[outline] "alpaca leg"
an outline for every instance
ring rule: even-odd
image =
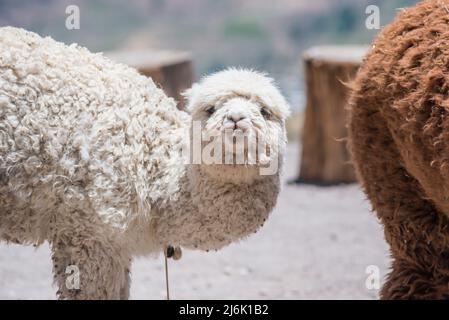
[[[381,298],[386,299],[416,299],[449,297],[449,219],[435,208],[426,198],[418,182],[401,165],[401,158],[392,139],[389,135],[389,131],[378,112],[368,112],[366,108],[356,108],[353,112],[350,126],[351,140],[351,147],[356,166],[365,190],[374,208],[384,227],[385,237],[390,246],[393,263],[391,272],[381,292]],[[356,104],[365,107],[371,104],[362,102]]]
[[[59,289],[58,293],[59,299],[119,299],[128,297],[129,280],[128,271],[130,267],[130,260],[129,256],[119,243],[113,230],[97,220],[94,215],[78,212],[70,212],[70,214],[60,215],[50,222],[50,229],[53,234],[50,238],[53,255],[54,277]]]
[[[124,283],[123,282],[120,291],[120,299],[123,300],[127,300],[129,299],[130,289],[130,282],[131,284],[130,276],[130,272],[129,267],[127,268],[125,268],[124,273],[125,273],[124,278],[125,278]]]
[[[381,297],[384,299],[394,300],[407,299],[449,299],[449,290],[448,286],[449,280],[447,273],[444,274],[430,270],[426,270],[424,266],[419,266],[414,263],[398,258],[396,258],[393,263],[392,270],[388,277],[387,281],[383,287],[381,293]]]
[[[55,280],[58,286],[58,295],[60,299],[127,299],[129,295],[129,259],[123,257],[123,253],[120,247],[109,241],[101,241],[83,238],[70,238],[70,242],[60,240],[52,244],[53,256],[52,255],[54,270]],[[74,241],[77,245],[73,246]]]

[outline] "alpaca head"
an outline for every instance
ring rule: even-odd
[[[227,69],[204,78],[183,94],[188,99],[187,108],[192,118],[191,138],[193,155],[193,162],[201,165],[202,170],[217,179],[232,181],[252,181],[262,176],[277,174],[285,145],[285,119],[289,113],[288,105],[271,78],[261,73],[249,70],[239,69]]]

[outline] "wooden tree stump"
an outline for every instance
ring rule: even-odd
[[[132,51],[110,52],[105,54],[115,61],[123,63],[135,68],[142,74],[152,78],[155,83],[161,87],[168,96],[173,98],[179,102],[178,106],[181,110],[184,107],[185,103],[181,93],[192,86],[194,79],[192,61],[190,54],[180,51],[154,50],[143,50],[139,51]]]
[[[350,162],[349,152],[346,147],[347,129],[347,116],[346,105],[349,91],[345,84],[352,80],[361,64],[363,57],[367,51],[367,47],[353,46],[325,46],[310,48],[304,55],[306,85],[306,108],[303,135],[299,182],[323,185],[330,185],[342,183],[351,183],[356,181],[354,170]]]

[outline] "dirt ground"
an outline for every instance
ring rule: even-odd
[[[246,240],[214,253],[184,251],[182,260],[169,262],[171,299],[377,299],[377,290],[367,289],[365,283],[368,276],[366,268],[372,265],[378,266],[382,277],[387,274],[388,254],[381,227],[369,209],[369,204],[357,185],[326,187],[288,185],[287,181],[295,177],[299,151],[295,144],[290,144],[288,150],[283,189],[278,201],[278,205],[265,226],[260,232]],[[0,299],[55,299],[55,289],[52,284],[50,253],[46,244],[37,249],[1,243],[0,248]],[[133,264],[131,294],[131,299],[165,299],[165,281],[163,255],[155,258],[137,258]]]

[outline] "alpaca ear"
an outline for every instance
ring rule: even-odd
[[[280,120],[284,121],[291,116],[291,109],[290,105],[285,99],[282,95],[279,94],[277,98],[276,97],[274,105],[275,107],[275,113],[278,117]]]
[[[291,115],[291,108],[289,103],[284,100],[282,104],[281,105],[281,110],[283,114],[284,120],[288,119]]]
[[[198,93],[199,86],[196,82],[192,87],[188,89],[181,93],[181,95],[185,100],[186,103],[185,103],[187,111],[190,111],[190,106],[191,106],[195,96],[196,96],[197,91]]]

